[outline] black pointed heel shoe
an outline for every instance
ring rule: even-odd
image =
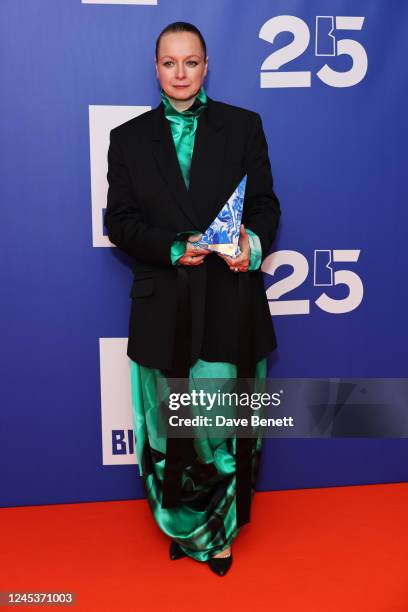
[[[232,564],[232,550],[231,553],[228,557],[219,558],[211,557],[207,562],[211,570],[215,573],[220,576],[225,576],[229,570]]]
[[[186,554],[175,541],[172,540],[170,544],[169,554],[171,560],[177,560],[179,559],[187,556]]]

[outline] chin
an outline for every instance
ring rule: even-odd
[[[181,88],[173,87],[175,88],[171,88],[172,94],[174,98],[181,98],[179,99],[192,97],[194,95],[194,91],[193,89],[189,87],[185,88]]]

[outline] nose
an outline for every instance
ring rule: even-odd
[[[182,79],[185,77],[184,66],[182,63],[178,63],[176,69],[176,78],[178,79]]]

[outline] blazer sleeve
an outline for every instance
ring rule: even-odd
[[[107,229],[109,240],[119,248],[142,263],[149,265],[173,266],[170,255],[171,246],[177,235],[176,231],[154,226],[144,222],[142,212],[133,194],[130,178],[119,142],[117,133],[114,128],[110,133],[110,143],[108,153],[108,171],[107,175],[108,185],[107,206],[104,218],[104,225]]]
[[[248,139],[245,158],[247,177],[242,223],[259,237],[262,250],[262,260],[270,249],[275,238],[281,214],[280,203],[273,189],[273,181],[267,143],[263,129],[261,116],[254,112],[254,121]]]

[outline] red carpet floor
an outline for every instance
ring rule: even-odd
[[[75,609],[93,611],[139,610],[148,612],[185,611],[200,612],[250,610],[286,612],[408,612],[408,483],[256,493],[254,498],[251,524],[244,526],[233,545],[234,561],[229,574],[222,578],[213,574],[205,564],[188,559],[168,560],[168,540],[155,525],[145,500],[7,508],[0,510],[0,591],[42,592],[47,591],[74,591],[78,595]]]

